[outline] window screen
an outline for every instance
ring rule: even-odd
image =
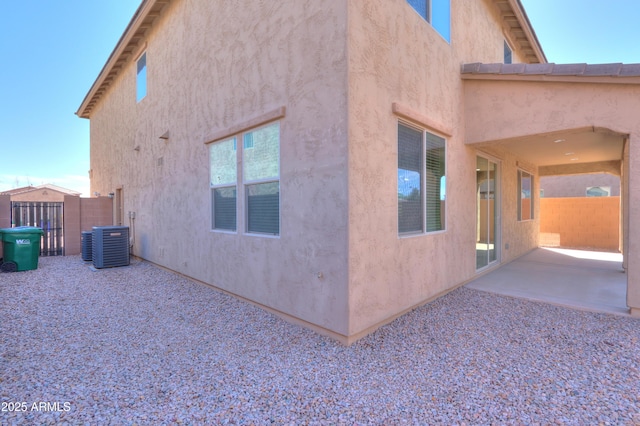
[[[209,148],[210,154],[210,185],[212,189],[212,228],[236,231],[237,173],[236,137],[213,143]]]
[[[279,225],[280,218],[279,211],[279,159],[280,131],[279,122],[274,123],[244,134],[243,165],[247,207],[247,232],[264,233],[278,235],[280,230]]]
[[[445,158],[445,139],[433,134],[426,132],[426,206],[427,232],[436,231],[445,229],[445,222],[444,207],[446,191]]]
[[[422,156],[422,132],[399,123],[398,131],[398,233],[419,232],[423,231],[422,184],[423,181],[422,176],[423,167]]]

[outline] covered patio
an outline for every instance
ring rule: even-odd
[[[601,263],[584,265],[570,256],[537,250],[479,279],[476,285],[495,274],[510,274],[511,291],[525,293],[532,287],[520,282],[524,276],[541,284],[534,286],[538,289],[557,287],[547,297],[566,302],[566,294],[578,303],[578,294],[588,295],[580,303],[601,308],[604,304],[619,312],[640,316],[640,216],[629,214],[640,208],[640,150],[635,147],[640,139],[640,122],[636,116],[640,106],[640,64],[475,64],[463,64],[461,75],[465,85],[466,145],[481,150],[497,147],[515,154],[537,168],[536,181],[532,195],[534,204],[540,201],[535,189],[540,176],[568,175],[606,172],[621,177],[621,259],[613,269]],[[605,281],[624,282],[625,302],[620,304],[620,289],[611,294],[596,286],[589,291],[578,284],[599,275]],[[501,275],[494,275],[494,279],[501,281]]]
[[[552,248],[538,248],[523,256],[468,283],[465,287],[492,293],[548,303],[576,309],[630,316],[626,301],[627,280],[622,265],[622,254],[616,253],[587,251]]]

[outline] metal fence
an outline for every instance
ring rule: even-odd
[[[11,202],[11,222],[13,227],[22,226],[32,226],[42,228],[44,234],[41,243],[40,256],[51,256],[64,255],[63,211],[64,202]]]

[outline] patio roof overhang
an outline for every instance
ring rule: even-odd
[[[463,64],[461,77],[465,82],[466,143],[476,146],[498,146],[537,166],[540,175],[576,174],[602,172],[620,175],[625,140],[638,125],[632,111],[640,109],[640,64],[475,64]]]

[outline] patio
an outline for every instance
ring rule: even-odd
[[[618,253],[601,252],[552,248],[539,248],[468,283],[466,287],[491,293],[533,300],[576,309],[622,315],[630,315],[626,304],[627,278],[622,267],[622,255]]]

